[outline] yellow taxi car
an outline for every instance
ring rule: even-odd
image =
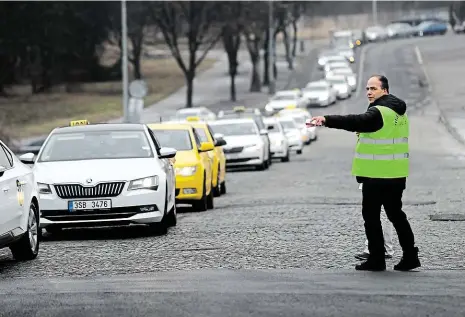
[[[191,125],[199,136],[201,142],[206,142],[213,143],[215,147],[214,151],[209,151],[208,153],[212,161],[213,167],[213,188],[214,196],[218,197],[219,196],[226,193],[226,158],[222,146],[226,145],[226,141],[221,138],[215,140],[213,131],[207,123],[202,121],[199,117],[187,117],[186,119],[187,123]]]
[[[213,193],[213,178],[212,163],[208,153],[214,151],[214,144],[211,142],[201,142],[200,138],[191,125],[180,123],[160,123],[156,124],[148,124],[148,126],[153,132],[162,147],[171,147],[177,149],[174,165],[176,173],[176,202],[180,204],[191,204],[195,211],[204,211],[214,208]]]

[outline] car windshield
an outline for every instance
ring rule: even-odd
[[[306,92],[323,92],[327,90],[327,87],[325,86],[310,86],[303,89]]]
[[[46,143],[40,156],[38,162],[73,161],[78,160],[113,159],[144,158],[154,157],[148,140],[144,131],[87,131],[83,132],[54,133]]]
[[[268,127],[269,133],[278,133],[280,132],[280,128],[278,123],[274,122],[268,122],[270,123],[266,123],[267,127]]]
[[[294,121],[286,120],[285,120],[280,121],[280,122],[282,126],[285,131],[293,130],[297,129],[296,125]]]
[[[296,98],[296,96],[294,95],[290,95],[291,94],[287,95],[277,95],[272,98],[273,101],[288,100],[295,100]]]
[[[160,129],[155,129],[151,131],[153,131],[157,139],[162,147],[170,147],[175,149],[178,151],[188,151],[193,149],[193,148],[190,136],[189,131],[185,129],[168,129],[164,130]]]
[[[343,68],[336,68],[331,70],[332,72],[342,74],[352,74],[353,72],[352,70],[345,67]]]
[[[225,136],[234,136],[249,135],[253,135],[258,133],[255,125],[253,122],[242,122],[238,123],[224,123],[212,124],[211,127],[215,134],[218,133],[222,134]]]
[[[341,79],[328,79],[329,82],[333,84],[344,84],[346,83],[345,80]]]
[[[301,125],[305,124],[305,118],[301,117],[299,117],[295,116],[294,118],[293,116],[293,120],[299,125]]]
[[[201,128],[196,128],[194,129],[196,133],[197,133],[199,137],[201,142],[209,142],[208,137],[205,130]]]

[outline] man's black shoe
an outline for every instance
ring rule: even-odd
[[[421,265],[421,264],[418,257],[418,249],[419,248],[415,247],[412,252],[406,253],[403,254],[403,256],[398,264],[394,266],[394,270],[399,271],[409,271],[422,266]]]
[[[355,269],[361,271],[385,271],[386,269],[386,265],[384,261],[370,260],[369,258],[367,261],[363,262],[360,264],[355,266]]]
[[[366,253],[364,252],[360,254],[356,254],[355,257],[356,259],[361,260],[367,260],[369,256],[369,253]],[[391,259],[392,257],[392,255],[386,254],[385,255],[385,259]]]

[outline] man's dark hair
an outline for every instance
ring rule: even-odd
[[[383,76],[385,75],[380,75],[376,74],[371,76],[372,77],[376,77],[381,83],[381,89],[386,89],[386,90],[389,94],[389,83],[387,77]]]

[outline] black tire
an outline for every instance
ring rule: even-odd
[[[207,208],[210,209],[214,209],[214,200],[213,185],[211,185],[211,189],[210,192],[207,196]]]
[[[169,221],[169,214],[167,210],[168,206],[168,195],[167,190],[165,190],[165,201],[164,212],[163,217],[161,221],[156,223],[152,223],[149,225],[155,232],[155,234],[160,235],[164,235],[168,233]],[[167,183],[166,185],[166,189],[168,188]]]
[[[223,181],[221,185],[221,195],[225,195],[227,191],[226,188],[226,181]]]
[[[21,238],[10,246],[11,251],[15,260],[20,261],[25,261],[34,259],[38,256],[40,240],[39,238],[40,234],[39,235],[40,226],[38,210],[34,203],[31,203],[29,210],[27,227],[27,231],[23,234]]]
[[[221,196],[221,191],[220,174],[220,166],[218,166],[217,181],[217,186],[213,188],[213,193],[215,197],[217,197]]]
[[[194,210],[200,212],[205,211],[208,209],[207,204],[206,185],[206,178],[204,173],[203,190],[202,198],[198,201],[194,202],[192,206],[193,206]]]
[[[290,160],[290,154],[288,149],[286,156],[283,158],[281,158],[281,162],[289,162]]]
[[[302,154],[302,150],[298,150],[295,152],[299,155]]]
[[[168,227],[173,227],[177,225],[177,217],[176,204],[174,204],[172,209],[168,212],[166,222]]]

